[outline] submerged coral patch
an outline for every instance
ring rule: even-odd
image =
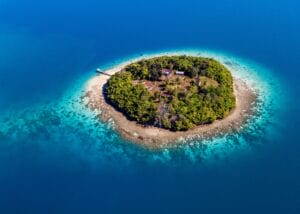
[[[102,123],[97,119],[101,111],[86,109],[86,103],[82,98],[86,81],[94,75],[92,71],[85,76],[73,83],[71,88],[60,98],[49,103],[43,103],[20,110],[11,109],[1,113],[0,122],[0,140],[8,145],[17,144],[22,144],[23,139],[30,140],[32,144],[38,144],[46,150],[50,146],[64,147],[75,154],[98,164],[120,163],[127,164],[138,159],[149,163],[160,162],[171,164],[185,161],[192,162],[219,160],[233,158],[236,154],[240,154],[263,142],[263,139],[270,138],[274,132],[277,132],[278,116],[277,112],[283,107],[283,93],[282,88],[270,70],[253,63],[228,54],[202,50],[181,50],[177,51],[164,51],[120,60],[119,62],[105,66],[100,66],[104,69],[108,69],[130,61],[134,61],[142,58],[163,55],[180,55],[184,54],[196,56],[211,57],[225,65],[234,75],[247,83],[255,92],[257,96],[257,102],[253,107],[254,113],[243,125],[240,131],[200,140],[188,139],[181,139],[182,142],[173,147],[169,147],[151,151],[125,142],[114,129],[114,123]]]

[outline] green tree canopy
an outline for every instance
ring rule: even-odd
[[[229,70],[219,62],[211,58],[188,56],[183,55],[181,56],[164,56],[141,60],[137,62],[127,65],[122,71],[117,73],[110,78],[106,87],[106,95],[111,104],[117,109],[122,112],[130,119],[136,121],[141,124],[157,126],[175,131],[179,131],[187,130],[201,124],[211,123],[217,119],[221,119],[227,116],[231,110],[235,107],[235,97],[233,91],[233,79]],[[163,74],[162,69],[170,69],[172,75],[167,75]],[[176,75],[175,71],[183,71],[185,76],[180,76]]]

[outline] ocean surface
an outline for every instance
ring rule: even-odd
[[[299,134],[300,118],[300,65],[300,2],[295,0],[258,1],[223,0],[217,1],[188,0],[142,1],[137,0],[127,1],[116,0],[108,1],[85,0],[69,1],[50,0],[40,1],[0,0],[0,214],[65,213],[266,213],[300,214],[300,138]],[[95,68],[107,69],[129,60],[163,53],[168,54],[188,54],[214,57],[231,69],[234,75],[246,81],[258,94],[258,102],[254,107],[255,115],[245,123],[241,132],[228,134],[201,141],[190,141],[171,148],[166,148],[150,151],[123,140],[113,128],[113,124],[105,124],[96,119],[97,112],[92,112],[81,102],[86,82],[95,75]]]

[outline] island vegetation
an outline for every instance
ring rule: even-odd
[[[136,121],[141,124],[146,125],[150,125],[175,131],[184,131],[199,125],[211,123],[218,119],[226,117],[235,106],[236,102],[233,90],[233,78],[229,70],[219,62],[211,58],[188,56],[183,55],[181,56],[163,56],[146,59],[127,65],[125,68],[111,76],[106,85],[104,92],[108,102],[118,110],[126,115],[128,119]]]

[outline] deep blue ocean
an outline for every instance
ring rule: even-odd
[[[64,0],[0,0],[0,214],[69,213],[262,213],[282,213],[287,214],[300,213],[300,137],[299,133],[300,119],[300,2],[296,0],[254,0],[250,1],[232,0],[207,1],[199,0],[177,0],[153,1],[135,0],[128,1]],[[109,68],[129,59],[167,51],[171,52],[182,51],[198,54],[207,53],[221,59],[245,78],[251,80],[261,96],[255,120],[247,122],[244,131],[204,142],[193,142],[173,148],[168,148],[150,151],[123,140],[112,127],[95,119],[95,114],[83,106],[80,101],[85,82],[95,74],[95,67]]]

